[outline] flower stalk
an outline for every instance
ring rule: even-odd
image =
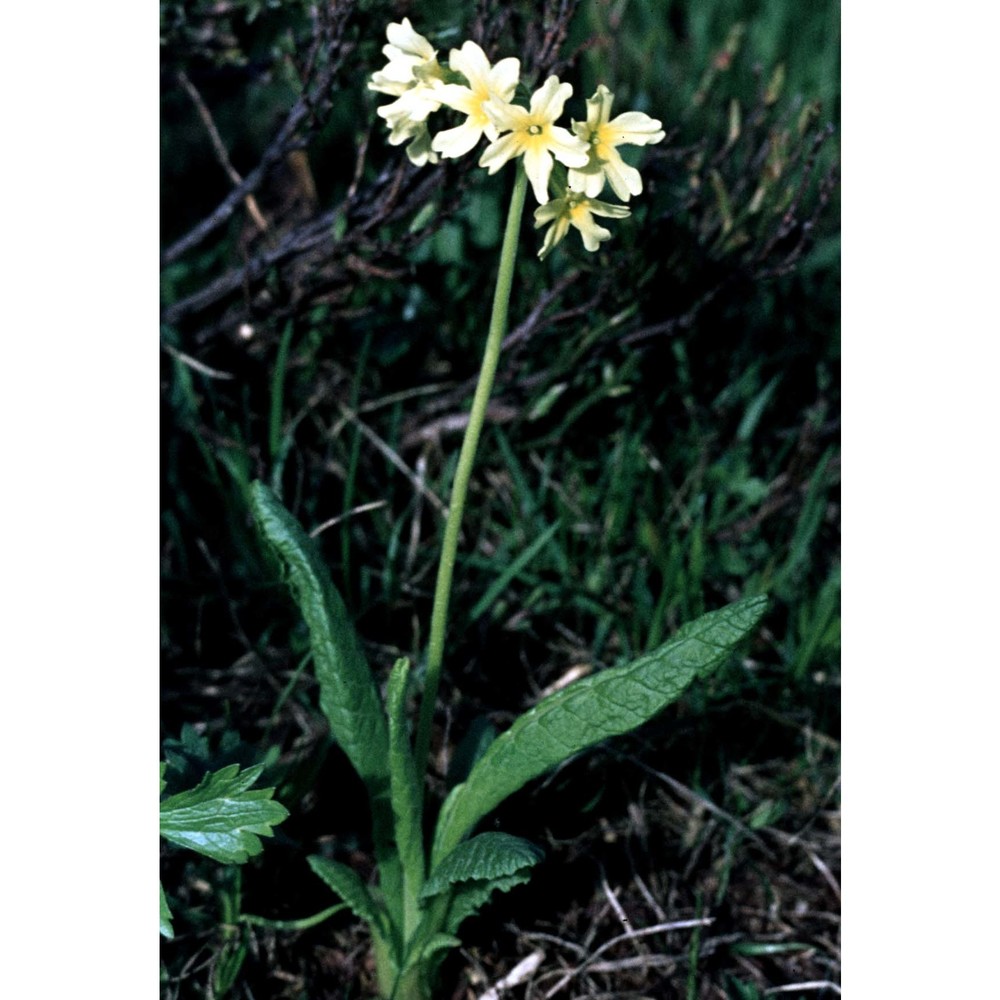
[[[518,238],[528,182],[527,172],[519,166],[515,179],[502,246],[489,328],[479,375],[452,487],[432,607],[425,680],[414,755],[419,774],[424,777],[428,767],[432,723],[443,659],[451,586],[463,513],[476,452],[507,327],[508,310],[517,255]]]

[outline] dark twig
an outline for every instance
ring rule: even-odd
[[[228,153],[209,110],[198,91],[184,71],[180,70],[178,74],[178,80],[191,99],[205,127],[214,151],[218,160],[235,187],[239,188],[243,183],[243,179],[233,166]],[[260,231],[266,231],[268,226],[253,194],[247,194],[244,200],[248,212]]]
[[[301,96],[297,99],[275,137],[263,154],[259,163],[227,196],[212,213],[164,250],[161,264],[171,264],[228,221],[239,204],[256,191],[274,165],[301,142],[297,137],[300,128],[315,116],[315,104],[325,95],[346,54],[346,47],[340,43],[351,4],[343,4],[335,9],[336,21],[328,31],[324,20],[315,31],[315,38],[307,60],[307,79]],[[315,75],[315,79],[310,82],[308,78],[313,73],[320,44],[327,46],[328,61]]]

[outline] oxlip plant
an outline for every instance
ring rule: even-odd
[[[515,57],[491,63],[476,42],[466,41],[442,63],[432,45],[406,20],[387,26],[386,65],[371,77],[368,88],[393,99],[377,109],[393,145],[405,145],[408,158],[419,167],[468,154],[485,142],[478,163],[492,175],[511,165],[514,178],[483,359],[452,486],[433,601],[420,704],[412,737],[407,718],[411,663],[401,658],[392,668],[383,700],[342,600],[309,537],[268,486],[255,481],[250,494],[253,517],[262,536],[278,556],[308,629],[321,706],[332,734],[367,787],[378,881],[368,885],[352,868],[322,855],[308,858],[311,868],[371,930],[379,991],[388,1000],[429,1000],[439,961],[458,943],[458,927],[494,893],[524,883],[543,852],[528,841],[497,831],[475,833],[480,820],[523,785],[583,749],[638,727],[679,697],[689,683],[716,668],[755,629],[765,610],[766,597],[749,597],[686,624],[667,643],[629,663],[597,672],[543,699],[484,748],[462,781],[451,789],[435,817],[430,816],[425,791],[433,717],[445,652],[449,600],[464,508],[477,447],[506,328],[522,215],[529,184],[535,200],[534,227],[546,229],[537,256],[545,257],[575,228],[590,252],[612,236],[594,218],[624,219],[629,207],[598,199],[607,186],[622,203],[643,192],[640,172],[621,158],[619,146],[657,143],[665,136],[660,122],[638,111],[612,115],[614,96],[603,84],[587,102],[585,119],[558,124],[573,87],[552,75],[518,104],[520,65]],[[431,133],[431,118],[451,110],[459,124]]]

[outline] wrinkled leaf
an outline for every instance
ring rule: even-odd
[[[341,597],[333,585],[313,542],[268,487],[258,480],[250,486],[251,509],[260,531],[280,557],[288,572],[288,580],[309,631],[316,675],[320,686],[320,706],[330,725],[333,735],[373,794],[382,796],[388,789],[388,739],[386,723],[376,688],[362,649]]]
[[[576,753],[603,740],[635,729],[673,702],[696,676],[704,676],[726,660],[736,646],[754,631],[768,604],[765,597],[752,597],[707,614],[686,625],[666,644],[626,665],[593,674],[548,697],[518,719],[492,743],[463,784],[454,789],[443,807],[435,840],[435,862],[449,854],[482,817],[526,783]]]
[[[160,834],[175,845],[188,848],[222,863],[242,863],[264,849],[259,837],[273,835],[273,827],[287,818],[288,812],[281,804],[272,800],[274,788],[249,790],[262,772],[262,765],[240,770],[239,765],[235,764],[206,775],[196,788],[170,796],[160,803]]]
[[[313,542],[267,486],[256,480],[250,487],[251,510],[261,533],[279,556],[287,571],[289,584],[309,631],[314,667],[320,690],[320,706],[330,725],[331,732],[368,788],[375,849],[383,890],[395,922],[401,922],[402,880],[399,857],[393,846],[394,827],[390,794],[387,723],[379,696],[360,643],[342,599],[333,584]]]
[[[425,898],[441,893],[454,883],[491,880],[511,875],[536,864],[543,856],[541,849],[521,838],[498,832],[487,832],[461,843],[435,867],[427,881],[421,895]]]
[[[461,924],[466,918],[475,914],[488,900],[492,894],[499,891],[504,892],[529,881],[531,874],[530,869],[522,869],[514,873],[488,880],[461,883],[455,887],[443,927],[444,933],[455,934]]]

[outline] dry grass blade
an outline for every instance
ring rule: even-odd
[[[562,990],[575,978],[587,971],[592,971],[599,956],[621,943],[656,934],[712,925],[714,918],[706,917],[667,922],[638,930],[634,929],[607,941],[590,954],[578,967],[566,973],[559,982],[544,994],[545,1000],[554,996]],[[633,962],[648,965],[650,956],[638,956]]]
[[[498,981],[489,989],[479,996],[479,1000],[499,1000],[502,992],[525,981],[534,974],[545,958],[545,952],[539,948],[517,964],[508,974]]]

